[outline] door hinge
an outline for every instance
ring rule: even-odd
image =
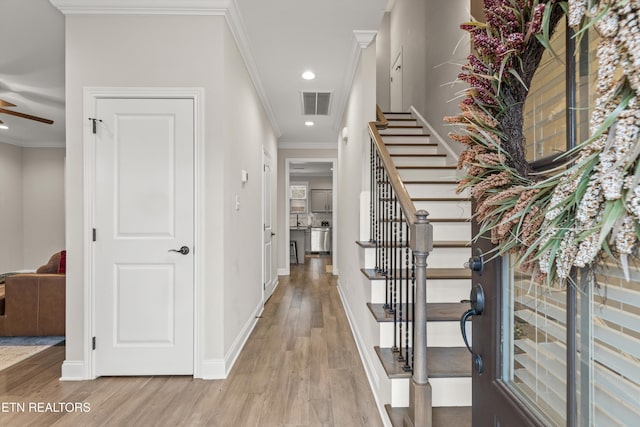
[[[92,231],[92,241],[95,242],[97,241],[97,233],[96,228],[93,228]]]
[[[101,119],[93,118],[89,118],[87,119],[92,121],[92,133],[95,134],[97,133],[97,122],[102,122],[102,120]]]
[[[92,337],[92,350],[95,350],[96,348],[96,337],[94,337],[96,336]]]

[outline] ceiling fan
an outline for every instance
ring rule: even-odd
[[[10,115],[36,121],[47,124],[54,124],[53,120],[48,119],[23,113],[16,111],[10,110],[3,107],[16,107],[16,105],[10,102],[0,99],[0,113]],[[0,124],[4,123],[0,119]]]

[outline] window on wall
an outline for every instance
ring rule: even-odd
[[[567,426],[567,397],[574,397],[577,403],[578,426],[616,426],[637,425],[640,418],[640,265],[630,265],[631,279],[626,280],[618,262],[612,259],[602,259],[592,273],[586,270],[576,272],[574,279],[565,285],[552,286],[534,282],[529,274],[512,269],[509,262],[504,262],[503,302],[503,343],[502,378],[523,401],[545,415],[549,425]],[[527,157],[531,162],[566,150],[566,124],[565,25],[560,23],[552,45],[560,60],[547,53],[535,75],[525,107],[525,129],[528,143]],[[596,51],[598,43],[596,32],[585,33],[578,48],[575,84],[576,96],[575,122],[578,142],[588,139],[590,110],[594,103],[597,64]],[[568,312],[575,320],[575,329],[571,330],[567,324]],[[576,373],[575,383],[567,380],[567,372]],[[566,289],[571,286],[576,289],[575,296]],[[568,345],[575,338],[576,347]]]
[[[290,185],[290,213],[295,214],[308,213],[308,183],[304,182],[291,182]]]

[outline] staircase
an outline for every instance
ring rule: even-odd
[[[372,139],[371,178],[372,193],[371,204],[371,237],[369,241],[357,242],[364,254],[361,271],[371,283],[370,301],[367,305],[371,313],[371,321],[379,330],[379,341],[374,350],[391,384],[390,400],[385,406],[393,426],[471,426],[471,359],[460,334],[460,318],[469,305],[459,301],[469,297],[471,273],[462,267],[471,254],[471,203],[468,193],[456,194],[457,176],[455,161],[446,155],[444,149],[434,142],[410,113],[379,113],[379,121],[370,125]],[[426,298],[426,364],[420,365],[421,352],[413,349],[413,341],[419,342],[420,323],[414,319],[424,318],[414,302]],[[420,271],[420,242],[428,249],[426,276],[426,290],[420,290],[420,282],[425,280]],[[422,211],[428,212],[427,243],[420,241]],[[414,225],[411,208],[418,219]],[[388,168],[389,158],[393,166]]]

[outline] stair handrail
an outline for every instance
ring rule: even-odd
[[[427,218],[429,214],[426,210],[417,210],[379,132],[380,127],[386,129],[388,125],[388,121],[378,106],[376,110],[377,122],[369,122],[369,132],[375,148],[388,177],[389,182],[404,216],[404,221],[409,225],[410,231],[409,246],[413,253],[415,268],[415,281],[416,285],[413,342],[414,360],[412,380],[416,385],[430,387],[428,380],[426,347],[427,349],[426,325],[427,321],[426,310],[426,261],[429,254],[433,249],[433,228]],[[375,182],[372,175],[372,187]]]
[[[369,132],[375,147],[379,155],[384,167],[387,172],[392,187],[397,197],[401,208],[409,225],[412,226],[418,222],[418,217],[416,208],[414,204],[386,147],[378,130],[378,124],[381,122],[369,122]],[[421,216],[428,216],[428,212],[422,210]]]

